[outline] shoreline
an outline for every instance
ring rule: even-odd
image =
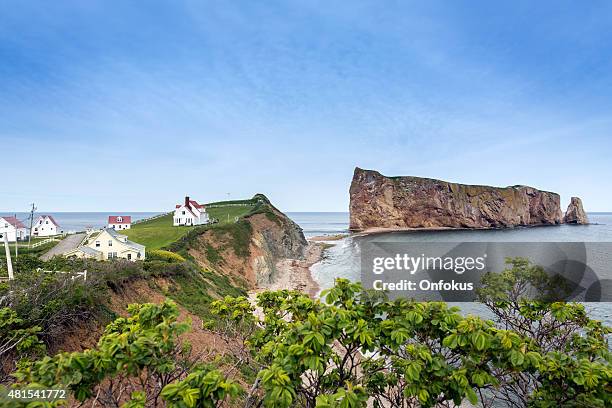
[[[268,285],[259,287],[250,293],[255,294],[268,290],[274,291],[277,290],[296,290],[308,294],[311,298],[315,298],[320,289],[319,283],[315,281],[309,267],[322,260],[326,245],[322,243],[309,240],[303,259],[284,259],[276,263],[277,273],[277,279]]]
[[[348,233],[336,233],[338,234],[326,235],[321,235],[313,236],[309,238],[308,239],[309,242],[334,241],[339,241],[351,235]]]
[[[459,231],[494,231],[513,230],[539,228],[550,227],[559,227],[564,225],[579,226],[598,225],[595,223],[583,224],[561,223],[559,224],[548,224],[526,225],[522,225],[511,227],[501,228],[484,228],[434,227],[372,227],[361,230],[351,231],[350,236],[356,237],[389,233],[400,232],[436,232]]]

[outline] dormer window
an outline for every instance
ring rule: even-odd
[[[117,218],[117,222],[120,223],[123,221],[122,217],[120,216],[118,217]]]

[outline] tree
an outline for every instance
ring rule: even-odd
[[[500,380],[501,386],[492,391],[491,401],[499,400],[510,406],[522,407],[529,404],[537,406],[569,406],[575,404],[579,406],[603,406],[610,401],[611,387],[597,387],[595,383],[602,381],[609,383],[610,371],[610,355],[607,338],[612,331],[600,322],[589,318],[583,304],[554,301],[565,291],[564,282],[546,273],[541,266],[533,265],[525,258],[507,259],[509,267],[500,273],[490,273],[484,276],[477,298],[494,314],[496,326],[505,328],[533,341],[535,349],[543,356],[536,369],[519,372],[496,369],[493,374]]]
[[[239,390],[233,382],[228,380],[218,371],[197,363],[195,359],[189,359],[189,347],[179,341],[179,336],[189,328],[189,323],[177,322],[178,309],[173,302],[168,301],[158,305],[153,304],[133,305],[128,306],[129,317],[117,319],[108,325],[96,348],[79,352],[58,354],[27,365],[16,372],[15,376],[20,384],[33,388],[67,388],[76,400],[83,401],[90,399],[108,407],[120,407],[124,401],[127,407],[154,407],[163,404],[170,407],[217,407],[228,397],[236,396]]]
[[[260,319],[253,315],[254,309],[245,298],[228,298],[214,303],[212,308],[218,333],[238,342],[242,355],[247,348],[252,357],[240,360],[258,371],[259,393],[251,390],[251,397],[260,399],[253,403],[273,407],[332,405],[340,401],[346,406],[363,406],[368,398],[377,406],[393,407],[434,406],[460,404],[464,399],[489,405],[496,401],[518,406],[564,406],[581,405],[604,406],[611,403],[609,385],[611,374],[606,336],[610,329],[592,321],[583,327],[584,331],[574,335],[567,349],[551,350],[528,333],[474,316],[463,316],[442,302],[416,302],[403,299],[388,301],[378,293],[367,292],[358,284],[340,279],[333,288],[323,294],[324,301],[314,300],[298,292],[284,291],[259,294],[258,302]],[[551,304],[550,325],[558,328],[568,318],[580,316],[581,305]],[[536,385],[525,388],[521,398],[508,397],[522,378],[528,378]]]
[[[107,327],[96,348],[78,353],[63,353],[24,365],[15,375],[21,385],[68,388],[76,400],[101,402],[104,406],[145,407],[217,407],[231,399],[234,404],[248,408],[262,407],[353,408],[367,406],[397,408],[455,406],[466,400],[488,406],[496,402],[511,406],[556,407],[603,407],[612,405],[610,355],[607,339],[611,329],[589,319],[580,305],[529,300],[517,296],[526,280],[547,286],[539,270],[517,259],[506,272],[486,277],[481,300],[506,320],[493,321],[459,314],[459,309],[440,302],[419,302],[402,299],[390,301],[381,293],[364,290],[360,284],[341,279],[318,300],[293,290],[259,293],[256,305],[244,297],[227,297],[212,303],[210,309],[214,316],[205,326],[226,340],[237,369],[224,372],[189,356],[189,347],[179,337],[190,325],[177,322],[178,310],[174,303],[129,305],[129,317],[117,319]],[[247,393],[237,385],[238,380],[248,385]]]

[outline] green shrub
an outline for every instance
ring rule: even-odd
[[[162,250],[147,250],[146,255],[147,259],[151,260],[155,260],[164,261],[171,263],[178,263],[185,262],[185,258],[178,254],[170,251]]]

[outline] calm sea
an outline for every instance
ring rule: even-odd
[[[161,213],[153,212],[77,212],[49,212],[43,214],[53,216],[56,222],[60,224],[60,228],[65,232],[74,232],[83,231],[89,227],[99,228],[107,225],[108,221],[108,216],[113,215],[130,215],[133,222],[141,219],[148,218]],[[29,213],[16,213],[18,219],[22,221],[27,226],[29,226]],[[15,213],[0,213],[0,216],[13,216]],[[35,213],[34,220],[39,216]]]
[[[591,225],[567,225],[531,228],[521,228],[502,230],[477,230],[417,232],[397,232],[357,238],[363,240],[411,242],[612,242],[612,213],[588,213]],[[359,247],[352,236],[331,243],[336,244],[328,250],[323,260],[312,267],[313,278],[319,283],[322,289],[328,288],[333,285],[335,278],[342,277],[355,281],[360,279],[360,258]],[[291,218],[302,227],[307,237],[319,235],[344,233],[348,232],[349,213],[302,213],[287,213]],[[590,315],[612,326],[612,303],[587,303]],[[490,317],[487,310],[477,303],[460,303],[459,305],[465,313],[472,313]]]

